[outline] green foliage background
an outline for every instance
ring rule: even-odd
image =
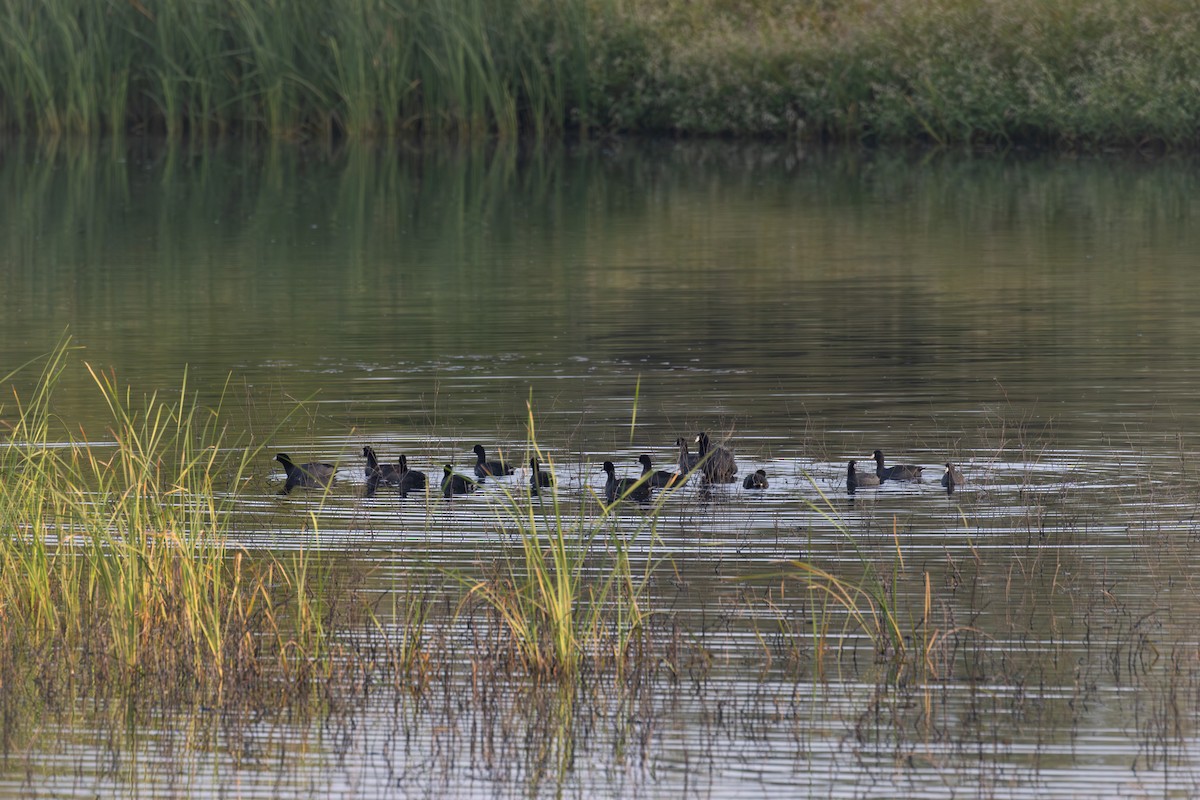
[[[0,127],[41,134],[164,133],[173,136],[209,136],[230,132],[268,138],[422,136],[490,137],[559,136],[566,132],[637,132],[890,142],[1192,145],[1200,118],[1200,8],[1185,0],[799,0],[199,0],[4,0],[0,5]]]

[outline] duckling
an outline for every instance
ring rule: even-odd
[[[765,489],[769,488],[769,483],[765,469],[759,469],[748,475],[743,482],[744,489]]]

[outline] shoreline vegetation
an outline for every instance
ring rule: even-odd
[[[0,385],[41,368],[33,391],[0,406],[6,440],[0,450],[0,684],[10,705],[17,686],[46,702],[47,695],[140,692],[169,704],[181,700],[222,708],[302,699],[310,688],[343,689],[349,664],[418,691],[429,680],[430,636],[443,641],[462,620],[489,631],[489,658],[533,677],[574,678],[583,669],[637,668],[652,624],[643,605],[649,577],[630,564],[619,527],[604,508],[586,503],[568,512],[553,491],[545,509],[518,489],[499,500],[502,534],[521,544],[521,552],[483,576],[431,569],[413,556],[413,576],[386,603],[366,587],[366,567],[321,546],[319,519],[330,489],[318,490],[300,512],[298,550],[274,553],[239,546],[232,510],[260,488],[249,481],[267,453],[243,435],[231,435],[224,401],[202,407],[186,376],[177,389],[138,396],[113,375],[83,364],[112,420],[97,442],[61,423],[52,394],[76,350],[65,335],[53,352],[0,378]],[[0,743],[15,733],[5,702],[0,700]],[[437,601],[455,610],[433,623],[431,606]],[[605,579],[587,580],[598,564]],[[418,584],[428,571],[434,584]]]
[[[1147,513],[1114,535],[1148,567],[1147,580],[1122,580],[1094,542],[1098,519],[1048,494],[1029,493],[1011,520],[991,519],[962,507],[938,513],[933,538],[910,540],[920,525],[888,511],[851,522],[815,480],[796,498],[809,518],[781,535],[752,536],[727,519],[729,551],[693,511],[700,490],[622,516],[590,494],[554,487],[533,501],[523,480],[499,484],[472,524],[485,527],[488,544],[455,568],[420,546],[404,548],[402,537],[374,543],[375,523],[364,513],[343,547],[322,537],[339,499],[328,489],[282,499],[260,479],[277,429],[239,433],[232,380],[206,405],[186,372],[179,385],[144,394],[83,361],[65,333],[55,350],[1,377],[0,431],[0,741],[23,797],[59,781],[140,796],[161,782],[190,796],[227,785],[318,788],[361,770],[365,784],[403,788],[486,778],[540,797],[542,781],[561,790],[612,766],[634,788],[670,784],[661,733],[683,727],[703,733],[700,757],[726,769],[711,747],[752,729],[754,748],[775,740],[801,778],[823,735],[837,737],[855,764],[914,752],[898,761],[896,784],[938,779],[990,786],[991,764],[1087,736],[1098,711],[1121,719],[1129,774],[1178,782],[1192,706],[1178,700],[1197,684],[1193,586],[1170,578],[1194,548],[1194,530],[1155,518],[1155,504],[1189,509],[1187,474],[1175,484],[1138,479],[1126,501]],[[63,414],[54,389],[82,368],[108,414],[86,430]],[[1044,453],[1026,420],[1000,420],[995,451]],[[552,454],[539,450],[531,404],[526,421],[529,451],[551,470]],[[1016,785],[1047,783],[1036,765],[1005,779]],[[260,526],[279,535],[267,548],[241,543]],[[423,741],[450,752],[419,772]],[[1082,768],[1070,756],[1053,778],[1070,782]],[[392,506],[380,508],[379,527],[400,525]],[[452,503],[433,492],[425,505],[449,513]],[[845,768],[837,780],[879,780]],[[987,775],[973,778],[985,744]],[[688,597],[709,597],[690,613]]]
[[[135,689],[168,704],[183,701],[224,708],[302,698],[315,687],[340,688],[348,663],[417,692],[427,684],[436,642],[447,642],[462,626],[485,635],[488,670],[571,683],[586,672],[623,680],[661,663],[663,645],[680,649],[662,630],[650,600],[650,585],[676,567],[660,549],[659,521],[667,498],[684,485],[660,490],[631,523],[594,495],[569,499],[554,489],[535,503],[524,485],[501,493],[492,509],[500,538],[515,546],[510,555],[477,572],[439,570],[410,555],[411,573],[383,599],[366,578],[371,566],[321,546],[320,519],[330,488],[318,489],[296,520],[302,542],[292,552],[251,550],[239,544],[233,511],[260,487],[250,479],[267,455],[262,445],[229,430],[226,385],[216,406],[202,406],[186,375],[177,389],[138,396],[111,374],[83,364],[112,420],[97,440],[77,431],[55,411],[54,390],[65,371],[76,368],[70,337],[65,335],[53,351],[0,378],[0,387],[14,390],[12,405],[0,405],[7,437],[0,454],[0,675],[9,704],[28,697],[118,694]],[[860,552],[861,582],[794,559],[765,579],[794,581],[823,598],[825,612],[863,630],[878,658],[894,675],[923,668],[909,656],[894,604],[870,559]],[[833,524],[858,552],[853,538],[817,487],[822,503],[811,508]],[[22,396],[8,381],[41,368],[34,388]],[[550,468],[553,462],[537,447],[532,406],[527,420],[530,449]],[[631,559],[628,547],[637,538],[649,548],[640,564]],[[4,712],[0,741],[12,739],[14,714]]]
[[[92,2],[88,0],[15,0],[0,10],[0,130],[38,136],[164,135],[171,138],[374,139],[389,137],[544,138],[615,133],[778,138],[867,144],[906,143],[1059,147],[1194,147],[1200,140],[1200,8],[1183,0],[1000,0],[984,3],[967,0],[694,0],[393,0],[154,2]]]

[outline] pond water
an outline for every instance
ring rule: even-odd
[[[438,477],[445,462],[470,475],[473,444],[526,464],[531,424],[567,515],[596,508],[604,459],[632,477],[639,453],[670,469],[677,439],[706,431],[735,450],[739,482],[707,493],[696,479],[655,507],[624,503],[597,542],[596,583],[618,539],[645,585],[664,651],[635,689],[597,674],[570,688],[509,673],[479,683],[476,634],[445,597],[436,602],[444,668],[423,693],[376,691],[334,714],[263,719],[230,732],[203,709],[168,708],[137,722],[85,706],[28,744],[8,743],[0,793],[267,796],[796,796],[1191,796],[1200,791],[1200,613],[1196,476],[1190,462],[1199,424],[1200,164],[1190,159],[812,151],[793,145],[615,141],[546,151],[214,147],[10,148],[0,166],[0,266],[7,301],[0,322],[0,372],[50,350],[66,329],[82,349],[56,389],[56,412],[87,439],[104,442],[107,414],[81,361],[112,371],[136,392],[175,391],[183,382],[225,408],[262,461],[235,513],[236,542],[252,553],[321,548],[387,603],[488,572],[518,549],[503,514],[529,473],[489,481],[471,497],[363,495],[363,445]],[[896,677],[854,621],[804,587],[799,561],[851,582],[878,567],[921,669]],[[284,498],[276,453],[339,463],[341,478],[327,497],[299,490]],[[845,492],[846,461],[870,473],[877,447],[893,462],[924,465],[925,480]],[[939,483],[943,462],[958,463],[968,482],[949,496]],[[740,478],[761,467],[771,482],[763,492],[743,490]]]

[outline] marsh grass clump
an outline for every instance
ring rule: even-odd
[[[614,535],[611,564],[595,565],[594,547],[605,535],[604,517],[590,518],[587,504],[578,505],[573,516],[561,502],[556,488],[540,492],[550,509],[517,494],[510,495],[505,509],[498,512],[500,526],[517,546],[515,554],[492,567],[491,573],[481,578],[458,577],[466,588],[460,612],[468,612],[474,602],[480,602],[505,631],[506,646],[521,668],[532,674],[550,676],[575,676],[588,656],[621,662],[643,621],[639,589],[622,542]],[[606,641],[609,652],[600,652]]]
[[[590,504],[581,504],[575,516],[567,514],[555,495],[552,510],[542,510],[518,499],[503,512],[502,529],[519,547],[512,556],[496,564],[482,577],[457,576],[466,589],[459,613],[469,613],[476,603],[480,603],[504,629],[505,648],[524,671],[537,676],[568,678],[577,676],[585,664],[622,673],[639,660],[650,612],[645,601],[646,587],[655,568],[653,558],[640,573],[630,561],[626,537],[655,536],[652,524],[648,520],[632,532],[620,530],[605,513],[589,517]]]
[[[781,562],[781,569],[768,575],[737,575],[737,581],[781,580],[784,584],[768,593],[767,605],[779,619],[780,630],[759,638],[784,642],[783,653],[791,664],[810,663],[815,676],[824,679],[828,667],[840,668],[847,653],[854,651],[853,641],[862,639],[870,643],[876,662],[887,667],[887,683],[937,679],[947,673],[947,647],[954,647],[962,630],[951,622],[945,627],[938,626],[938,615],[946,622],[944,608],[938,604],[929,570],[911,571],[905,561],[897,521],[893,520],[890,538],[891,561],[860,545],[853,531],[839,515],[833,502],[810,477],[818,499],[805,501],[812,512],[841,535],[853,555],[836,570],[821,566],[816,559],[788,559]],[[799,619],[786,618],[786,583],[797,581],[807,591],[806,613]],[[845,568],[856,560],[858,570]],[[808,641],[808,652],[798,642]]]
[[[185,381],[171,399],[155,394],[138,401],[110,375],[87,367],[111,420],[100,441],[79,440],[60,428],[51,403],[54,385],[69,362],[70,346],[65,340],[46,360],[36,387],[28,399],[16,398],[17,413],[0,456],[0,608],[4,640],[16,646],[0,651],[0,673],[34,680],[42,696],[60,696],[84,682],[104,692],[153,690],[161,696],[185,694],[219,706],[237,695],[265,689],[274,697],[295,693],[324,671],[335,655],[334,632],[355,615],[349,592],[332,587],[332,567],[317,553],[300,552],[290,557],[251,556],[227,544],[230,505],[256,451],[228,440],[221,406],[203,408]]]
[[[524,670],[534,675],[575,678],[584,664],[613,667],[620,675],[641,653],[650,613],[644,599],[648,584],[660,561],[651,554],[639,573],[629,558],[628,539],[647,535],[653,544],[663,496],[644,513],[633,531],[621,530],[616,504],[604,504],[599,497],[571,505],[563,504],[557,485],[532,494],[528,490],[505,493],[505,505],[496,509],[498,527],[518,546],[513,554],[495,565],[487,576],[454,575],[466,591],[460,604],[460,613],[469,613],[479,602],[499,623],[509,652]],[[528,404],[529,455],[554,467],[537,445],[532,404]]]

